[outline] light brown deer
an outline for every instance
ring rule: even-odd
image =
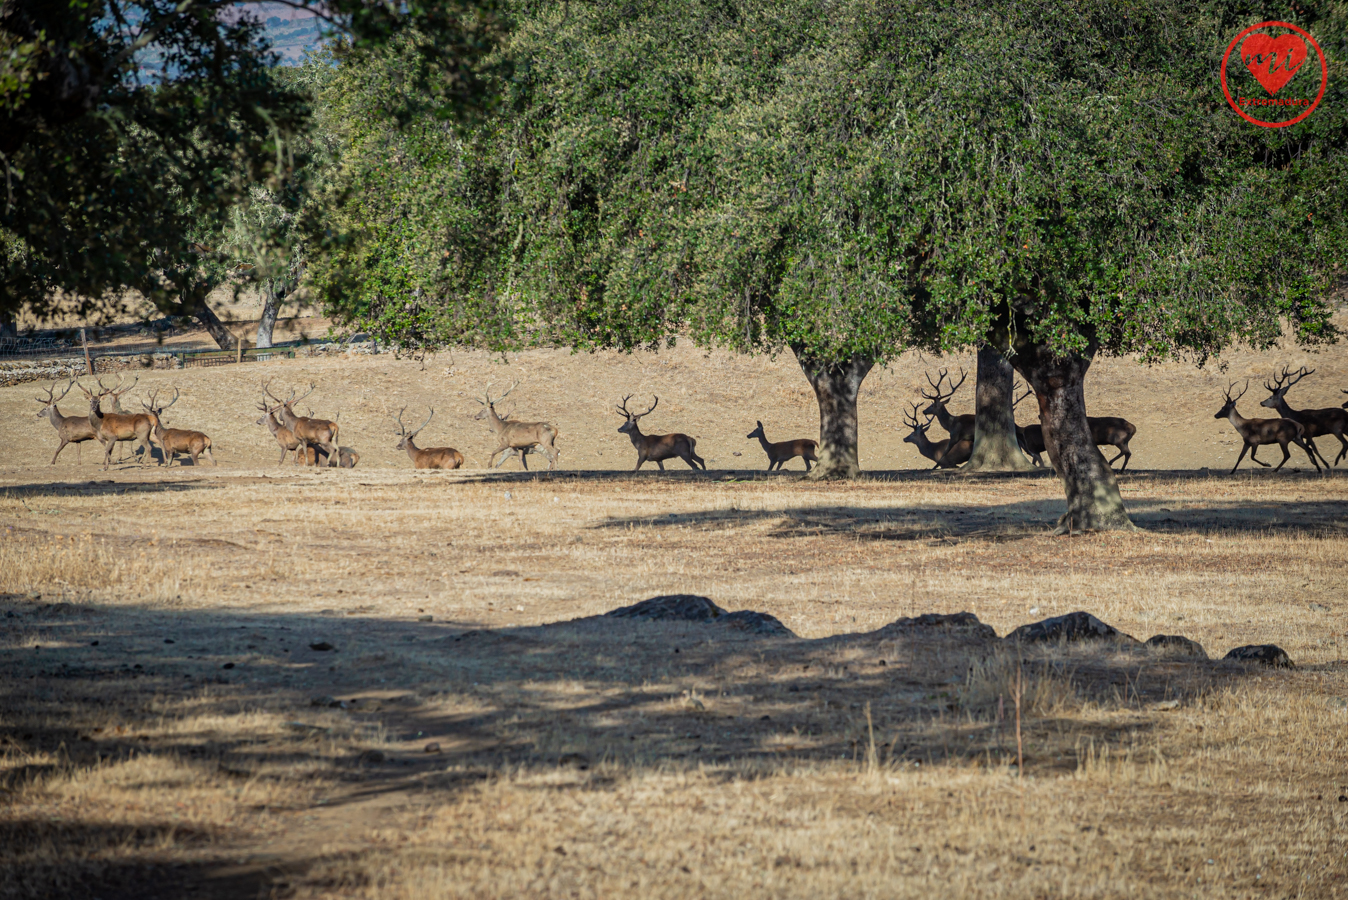
[[[933,420],[930,416],[924,425],[917,421],[918,404],[912,404],[911,412],[905,412],[905,422],[911,429],[910,434],[902,439],[907,443],[913,443],[920,454],[934,462],[934,468],[954,468],[968,461],[972,453],[972,440],[966,439],[953,443],[950,438],[934,442],[928,438],[927,431]]]
[[[1290,457],[1287,443],[1293,443],[1302,448],[1318,472],[1321,467],[1304,440],[1304,429],[1301,423],[1286,418],[1270,419],[1245,419],[1236,411],[1236,403],[1248,389],[1248,379],[1245,388],[1233,398],[1230,392],[1236,382],[1231,383],[1225,393],[1225,404],[1213,417],[1217,419],[1228,418],[1245,442],[1231,473],[1234,473],[1248,450],[1251,460],[1266,468],[1272,465],[1256,459],[1255,452],[1258,446],[1275,443],[1279,444],[1284,455],[1282,460],[1274,469],[1279,471]]]
[[[412,461],[415,469],[427,469],[440,470],[461,468],[464,461],[463,455],[457,450],[450,447],[428,448],[417,448],[414,443],[414,437],[429,424],[434,414],[433,407],[425,422],[414,431],[408,432],[400,417],[407,407],[403,407],[399,412],[396,419],[399,429],[400,439],[395,449],[405,450]]]
[[[746,439],[758,438],[769,459],[768,472],[781,469],[784,464],[798,456],[804,460],[807,474],[811,469],[811,462],[818,462],[816,451],[817,442],[810,439],[798,439],[779,442],[769,442],[766,438],[762,421],[757,421],[755,430],[747,435]]]
[[[1348,412],[1341,408],[1328,408],[1296,410],[1288,405],[1285,398],[1287,391],[1301,380],[1315,372],[1302,367],[1294,377],[1290,372],[1290,367],[1285,366],[1281,374],[1275,376],[1275,383],[1271,385],[1265,382],[1265,387],[1272,395],[1260,403],[1262,407],[1275,409],[1283,418],[1298,422],[1303,426],[1303,435],[1307,443],[1324,463],[1326,468],[1336,466],[1348,453],[1348,441],[1345,437],[1345,432],[1348,428]],[[1319,450],[1314,439],[1326,435],[1333,435],[1341,442],[1341,448],[1332,466]]]
[[[627,395],[617,409],[627,420],[617,431],[628,435],[639,456],[634,471],[638,471],[647,460],[656,461],[660,471],[664,471],[663,460],[679,457],[692,468],[706,470],[705,461],[695,453],[696,440],[686,434],[676,433],[657,435],[643,435],[638,426],[639,420],[653,411],[658,405],[658,395],[650,408],[642,413],[633,413],[627,410],[626,404],[632,395]]]
[[[51,461],[51,465],[55,465],[59,453],[69,444],[74,443],[77,448],[77,465],[81,462],[83,442],[97,439],[97,435],[88,415],[63,416],[57,407],[57,403],[66,396],[74,384],[72,380],[59,397],[54,394],[56,382],[47,391],[47,398],[34,398],[44,406],[36,415],[40,418],[48,418],[57,431],[60,443]]]
[[[495,404],[504,400],[519,385],[517,380],[506,392],[494,399],[490,397],[490,382],[484,393],[484,399],[478,400],[483,407],[474,418],[478,420],[487,419],[497,435],[498,445],[489,458],[487,467],[492,468],[497,456],[504,453],[494,467],[499,468],[513,451],[518,452],[523,466],[527,471],[527,454],[536,448],[541,450],[549,460],[549,470],[555,470],[560,453],[554,443],[561,431],[555,426],[546,422],[510,422],[508,413],[502,417],[495,411]]]
[[[129,414],[103,413],[101,409],[101,399],[113,391],[103,386],[99,379],[99,393],[95,394],[76,382],[76,386],[85,394],[90,403],[89,420],[99,441],[103,444],[105,457],[104,466],[105,471],[110,467],[112,449],[116,443],[124,441],[135,441],[140,452],[139,465],[144,466],[147,458],[151,458],[151,446],[158,441],[154,433],[158,421],[156,416],[150,413]],[[161,457],[165,457],[161,444]]]
[[[285,401],[269,393],[269,381],[263,385],[264,394],[277,402],[282,424],[291,431],[298,442],[302,454],[307,456],[307,448],[312,444],[322,449],[327,456],[329,467],[338,465],[340,454],[338,443],[339,430],[337,424],[327,420],[296,416],[293,410],[293,405],[313,392],[315,385],[311,383],[309,391],[297,398],[293,389]]]
[[[933,416],[948,433],[954,445],[966,440],[972,442],[975,434],[975,414],[954,415],[949,412],[946,405],[967,378],[967,372],[961,368],[961,376],[958,382],[951,381],[951,385],[948,391],[943,390],[942,386],[949,376],[946,369],[941,369],[937,381],[933,383],[928,372],[925,377],[932,388],[932,393],[921,390],[921,396],[932,402],[921,412],[928,417]]]
[[[282,450],[278,465],[283,464],[288,453],[295,451],[293,459],[295,465],[299,465],[301,461],[298,441],[290,430],[276,418],[275,412],[281,409],[279,405],[273,408],[268,406],[265,400],[256,406],[264,415],[254,423],[260,425],[266,425]]]
[[[178,401],[180,393],[175,386],[173,399],[163,406],[157,403],[157,390],[151,393],[148,404],[142,403],[147,412],[156,417],[156,423],[154,432],[163,453],[166,465],[171,466],[174,459],[179,453],[186,453],[191,459],[194,467],[199,465],[199,456],[204,454],[214,467],[217,464],[212,455],[212,442],[209,436],[199,431],[165,428],[163,412]]]

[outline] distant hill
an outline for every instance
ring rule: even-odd
[[[267,39],[281,56],[283,65],[297,65],[306,53],[318,47],[322,38],[322,21],[312,11],[295,9],[282,3],[261,3],[251,7],[251,12],[263,22]]]

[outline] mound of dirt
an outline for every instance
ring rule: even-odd
[[[1007,636],[1007,640],[1029,643],[1095,641],[1107,641],[1137,644],[1136,639],[1119,631],[1083,610],[1060,616],[1047,618],[1042,621],[1021,626]]]
[[[1295,668],[1287,653],[1274,644],[1264,644],[1262,645],[1248,645],[1235,648],[1228,652],[1223,659],[1241,662],[1259,664],[1276,668]]]
[[[871,633],[875,637],[887,638],[913,635],[916,632],[933,629],[961,632],[961,637],[972,637],[990,641],[996,640],[997,636],[995,631],[992,627],[981,622],[974,614],[966,612],[951,614],[925,614],[914,617],[904,617],[896,620]]]
[[[1183,636],[1158,634],[1148,639],[1145,643],[1148,648],[1176,656],[1188,656],[1207,660],[1209,657],[1202,645],[1197,642]]]
[[[616,609],[603,615],[607,618],[626,618],[668,621],[690,621],[701,622],[716,619],[727,614],[725,610],[708,598],[690,594],[673,594],[653,597],[633,605]]]

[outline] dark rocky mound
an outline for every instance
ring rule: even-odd
[[[1137,644],[1136,639],[1112,627],[1084,611],[1078,611],[1064,615],[1021,626],[1007,636],[1006,640],[1032,643],[1102,641],[1130,644]]]
[[[1250,645],[1234,648],[1226,654],[1225,659],[1239,662],[1260,664],[1276,668],[1294,668],[1294,664],[1283,650],[1277,646],[1272,644],[1264,645]]]
[[[696,595],[684,594],[676,594],[653,597],[630,606],[619,608],[604,614],[605,617],[662,620],[693,621],[710,621],[726,615],[726,611],[708,598]]]
[[[870,634],[880,638],[908,635],[922,629],[940,629],[953,632],[960,632],[967,636],[991,640],[996,639],[996,633],[992,627],[983,623],[972,613],[963,612],[954,614],[925,614],[914,617],[906,617],[898,619]]]
[[[1197,642],[1182,636],[1157,634],[1151,637],[1145,643],[1147,647],[1175,656],[1190,656],[1206,660],[1210,658],[1204,648]]]
[[[779,620],[770,614],[747,610],[742,610],[736,612],[723,614],[716,619],[714,624],[720,628],[729,628],[752,634],[764,636],[795,637],[796,635]]]

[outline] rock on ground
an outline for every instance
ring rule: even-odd
[[[1197,642],[1179,635],[1169,635],[1159,634],[1151,637],[1145,643],[1149,648],[1175,656],[1190,656],[1207,660],[1209,657],[1202,645]]]
[[[1285,651],[1273,644],[1249,645],[1234,648],[1226,654],[1225,659],[1239,662],[1260,664],[1276,668],[1294,668],[1294,665]]]
[[[1007,636],[1006,640],[1030,643],[1052,642],[1105,641],[1134,644],[1138,643],[1135,638],[1121,632],[1084,611],[1079,611],[1021,626]]]

